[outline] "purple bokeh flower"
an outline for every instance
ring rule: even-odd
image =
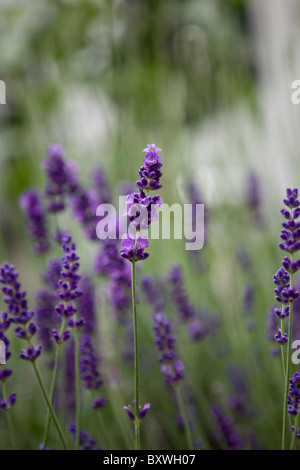
[[[24,215],[26,220],[27,230],[32,240],[33,245],[33,249],[36,254],[44,253],[48,251],[50,247],[46,223],[45,213],[39,193],[33,189],[28,189],[22,193],[19,201],[20,207]]]
[[[42,161],[42,167],[46,172],[47,180],[45,190],[45,195],[48,200],[47,210],[50,212],[57,212],[62,211],[65,207],[65,196],[74,192],[78,185],[76,173],[76,165],[72,162],[65,159],[62,147],[58,144],[52,144],[48,149],[46,158]]]

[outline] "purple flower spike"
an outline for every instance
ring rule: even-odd
[[[45,216],[44,211],[40,197],[39,193],[33,189],[28,189],[22,193],[19,203],[25,217],[27,225],[27,230],[32,240],[33,244],[33,249],[36,254],[46,253],[49,250],[50,246],[48,239]]]
[[[125,214],[128,218],[131,224],[138,232],[142,229],[147,229],[152,221],[158,218],[157,208],[161,206],[163,202],[160,196],[148,196],[148,191],[157,190],[161,188],[160,179],[162,175],[160,168],[162,167],[161,158],[157,153],[162,149],[156,148],[154,144],[149,144],[144,151],[146,153],[143,165],[139,170],[140,179],[135,183],[140,192],[128,194],[126,202],[126,210]],[[144,249],[148,247],[148,240],[137,237],[136,242],[130,238],[129,234],[123,236],[121,243],[122,247],[120,251],[121,256],[131,261],[137,261],[146,259],[150,254],[144,253]]]
[[[20,357],[25,360],[28,360],[34,362],[40,355],[42,350],[42,346],[40,345],[36,346],[38,347],[30,346],[29,345],[26,349],[22,349],[20,352]]]
[[[297,219],[299,218],[300,212],[298,196],[298,189],[292,189],[294,190],[288,188],[286,193],[287,197],[283,202],[289,209],[282,209],[281,212],[286,221],[281,224],[283,228],[280,236],[283,241],[278,245],[282,250],[286,251],[291,254],[297,252],[300,248],[300,223]],[[298,261],[292,263],[288,258],[284,258],[283,262],[283,266],[290,272],[295,272],[300,269],[300,265]]]

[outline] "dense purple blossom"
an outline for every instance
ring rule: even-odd
[[[184,375],[183,376],[184,365],[177,357],[177,353],[175,347],[176,336],[173,335],[171,324],[170,320],[165,315],[163,311],[152,315],[153,323],[153,328],[156,346],[160,353],[159,360],[161,363],[161,371],[164,375],[167,383],[175,385],[183,379]]]
[[[143,150],[145,153],[144,165],[140,168],[139,173],[140,179],[136,184],[139,189],[139,193],[132,193],[127,195],[126,204],[126,209],[125,214],[131,223],[129,229],[134,231],[134,238],[131,238],[129,233],[122,236],[120,255],[132,262],[146,259],[150,254],[143,251],[149,246],[147,238],[137,237],[136,233],[143,229],[147,229],[152,221],[158,218],[157,208],[161,206],[163,202],[160,196],[148,196],[148,191],[156,190],[161,188],[160,179],[162,175],[160,168],[162,167],[161,158],[157,153],[162,149],[156,148],[154,144],[150,144]]]
[[[68,233],[61,236],[61,248],[65,254],[62,258],[62,266],[61,277],[58,282],[58,288],[57,293],[58,297],[61,301],[56,308],[56,312],[67,317],[74,315],[76,311],[74,304],[75,300],[83,294],[78,288],[78,283],[80,279],[80,276],[77,272],[79,268],[79,257],[76,252],[76,244],[72,242],[72,238]]]
[[[19,275],[15,269],[13,265],[11,265],[4,263],[0,269],[0,283],[3,284],[2,291],[4,295],[3,299],[6,305],[5,317],[7,322],[10,318],[10,323],[21,324],[27,324],[31,320],[34,315],[34,312],[28,310],[28,305],[26,295],[26,291],[22,291],[20,282],[18,280]]]
[[[149,144],[143,151],[145,154],[144,165],[139,169],[139,173],[140,179],[136,183],[137,187],[144,192],[146,190],[157,190],[161,188],[160,179],[162,175],[161,168],[162,167],[161,158],[158,154],[162,150],[153,144]]]
[[[22,193],[19,202],[21,208],[26,220],[27,230],[32,240],[33,245],[33,249],[36,254],[44,253],[48,251],[50,247],[48,236],[45,213],[39,193],[33,189],[28,189]]]
[[[135,262],[146,259],[150,254],[144,251],[144,250],[149,247],[149,242],[147,238],[137,237],[136,241],[129,235],[124,235],[121,241],[121,247],[120,253],[122,257],[131,261],[135,261]]]
[[[283,201],[288,208],[288,209],[285,208],[281,210],[281,212],[286,221],[281,224],[283,228],[280,236],[283,241],[278,245],[282,250],[286,251],[291,254],[297,252],[300,248],[300,221],[297,221],[300,215],[300,203],[298,199],[298,189],[292,189],[294,190],[288,188],[286,192],[287,196]]]

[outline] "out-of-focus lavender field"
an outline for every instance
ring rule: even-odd
[[[6,262],[15,267],[21,286],[4,282],[4,271],[0,272],[2,292],[0,303],[0,340],[7,337],[11,354],[6,365],[0,365],[0,449],[39,449],[46,439],[50,449],[76,448],[76,422],[80,421],[80,448],[134,450],[134,425],[123,406],[134,405],[134,354],[130,262],[120,256],[120,242],[97,239],[95,209],[101,202],[118,206],[119,196],[137,191],[135,184],[146,153],[141,152],[149,143],[161,148],[161,188],[157,192],[166,204],[205,204],[205,240],[202,250],[187,251],[184,239],[160,239],[149,239],[149,257],[136,265],[137,314],[139,341],[139,405],[152,404],[141,421],[141,449],[187,449],[189,438],[193,449],[281,449],[284,382],[281,352],[288,348],[277,343],[274,336],[283,325],[276,315],[273,276],[281,266],[283,254],[279,247],[283,204],[287,188],[299,188],[299,107],[291,102],[292,82],[300,78],[299,34],[300,10],[297,0],[172,0],[76,0],[0,1],[0,79],[6,85],[6,104],[0,104],[0,266]],[[53,405],[63,436],[62,440],[52,419],[47,418],[47,407],[36,376],[35,364],[43,380],[46,393],[50,396],[56,364],[57,373]],[[66,295],[71,283],[64,287],[62,272],[68,272],[77,260],[62,257],[74,252],[80,257],[72,272],[82,294],[70,300]],[[72,303],[77,312],[73,319],[85,318],[85,325],[76,330],[62,320],[55,307]],[[300,340],[300,298],[294,300],[293,340]],[[43,346],[41,354],[33,361],[18,356],[30,344]],[[62,166],[55,169],[56,186],[50,184],[51,157],[62,154]],[[295,414],[286,419],[286,448],[290,445]],[[58,230],[71,235],[75,248],[67,238],[54,237]],[[71,338],[63,342],[61,332],[69,327]],[[49,202],[64,203],[58,210],[49,209]],[[80,375],[76,375],[76,349],[78,345]],[[300,286],[299,273],[294,272],[294,287]],[[289,376],[300,370],[298,365],[291,364]],[[26,321],[15,319],[24,310]],[[26,291],[27,304],[22,303],[22,291]],[[169,379],[173,367],[178,379]],[[80,403],[80,416],[76,415],[76,401]]]

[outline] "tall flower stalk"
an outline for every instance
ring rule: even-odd
[[[279,244],[279,248],[287,252],[289,256],[284,257],[282,261],[282,268],[273,276],[273,280],[276,285],[275,293],[276,299],[282,304],[280,309],[275,309],[275,313],[281,318],[281,327],[275,337],[282,346],[287,342],[286,357],[282,352],[284,375],[284,393],[283,412],[282,435],[282,449],[284,450],[286,445],[287,415],[287,411],[289,395],[291,356],[293,317],[293,303],[300,293],[294,287],[293,275],[300,269],[300,260],[294,260],[294,255],[300,248],[300,222],[296,220],[300,217],[300,203],[298,199],[298,190],[288,188],[286,192],[286,197],[283,201],[286,207],[280,211],[285,220],[282,224],[282,229],[280,237],[283,241]],[[289,317],[288,328],[288,332],[284,332],[284,321],[285,317]]]
[[[135,449],[140,450],[140,424],[151,405],[147,403],[142,410],[140,410],[139,399],[139,355],[138,332],[137,304],[136,299],[136,261],[145,260],[149,255],[145,250],[149,245],[148,239],[137,235],[141,229],[148,229],[150,224],[156,217],[154,206],[161,206],[163,200],[158,196],[148,196],[149,191],[157,190],[162,187],[160,180],[162,175],[161,170],[162,165],[161,158],[158,154],[161,150],[153,144],[149,144],[143,151],[145,152],[144,164],[139,170],[140,179],[135,183],[140,192],[128,194],[126,202],[126,214],[131,224],[134,234],[128,233],[123,236],[121,243],[122,247],[120,253],[122,257],[132,262],[131,277],[132,303],[134,335],[134,406],[129,405],[124,408],[135,425]]]

